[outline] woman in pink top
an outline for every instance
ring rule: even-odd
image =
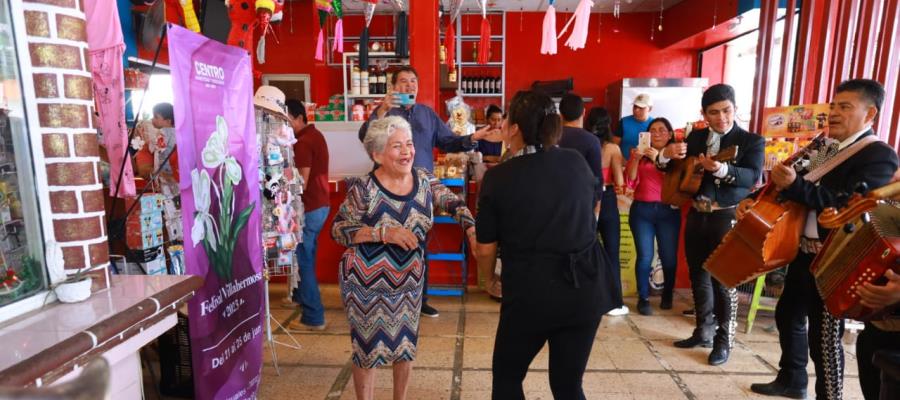
[[[671,309],[677,262],[677,249],[681,218],[680,210],[661,202],[661,191],[664,177],[664,173],[656,168],[655,160],[660,150],[672,139],[673,130],[669,121],[664,118],[656,118],[649,126],[651,137],[651,146],[643,149],[639,148],[633,149],[627,168],[626,182],[634,191],[634,200],[630,209],[629,222],[636,248],[636,279],[639,297],[638,306],[639,313],[643,315],[652,315],[652,309],[649,302],[649,281],[654,251],[655,238],[665,280],[660,309]]]

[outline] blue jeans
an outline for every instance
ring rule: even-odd
[[[617,197],[613,186],[607,186],[604,191],[601,198],[601,209],[598,224],[598,231],[601,237],[603,247],[613,267],[615,283],[619,288],[621,293],[621,267],[619,254],[621,234],[620,229],[620,215],[617,203]]]
[[[300,322],[307,325],[321,325],[325,323],[324,310],[317,281],[315,265],[318,236],[328,216],[330,208],[326,206],[305,213],[305,224],[303,228],[302,242],[297,247],[295,251],[299,266],[299,286],[292,295],[294,302],[301,304],[302,314]]]
[[[654,252],[654,237],[656,241],[664,275],[664,296],[671,296],[675,281],[677,262],[677,250],[681,218],[680,210],[672,208],[666,204],[658,202],[650,202],[634,201],[631,206],[629,216],[629,223],[634,239],[636,250],[636,282],[640,299],[647,299],[649,295],[649,280]]]

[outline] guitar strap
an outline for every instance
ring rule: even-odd
[[[803,179],[809,182],[818,182],[822,177],[830,172],[835,168],[870,144],[878,141],[877,137],[873,135],[869,135],[859,140],[842,151],[840,151],[835,155],[805,175]]]

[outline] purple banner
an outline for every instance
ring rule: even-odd
[[[170,25],[168,29],[169,54],[173,81],[176,137],[179,156],[180,188],[185,237],[184,253],[187,273],[204,277],[206,282],[189,303],[189,314],[195,393],[197,399],[247,399],[256,397],[261,376],[264,303],[258,173],[258,154],[252,98],[251,58],[243,49],[227,46],[178,26]]]

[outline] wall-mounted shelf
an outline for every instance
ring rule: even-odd
[[[492,50],[496,51],[496,42],[500,42],[501,57],[500,61],[492,61],[485,64],[480,64],[474,61],[463,61],[463,42],[478,42],[480,39],[480,35],[456,35],[456,60],[457,80],[455,89],[445,88],[441,90],[455,90],[460,93],[462,97],[471,98],[500,98],[500,107],[505,107],[506,77],[506,42],[505,37],[507,12],[489,12],[488,15],[502,15],[502,23],[500,31],[504,34],[490,36],[492,44]],[[474,75],[479,75],[471,73],[467,74],[463,71],[467,70],[471,70],[475,68],[499,68],[500,91],[496,93],[462,93],[462,86],[464,81]],[[456,19],[455,26],[456,32],[463,32],[462,21],[464,17],[476,15],[480,18],[480,13],[476,14],[462,14]],[[442,39],[446,36],[442,31],[439,35]],[[470,56],[471,52],[466,52],[466,56]]]

